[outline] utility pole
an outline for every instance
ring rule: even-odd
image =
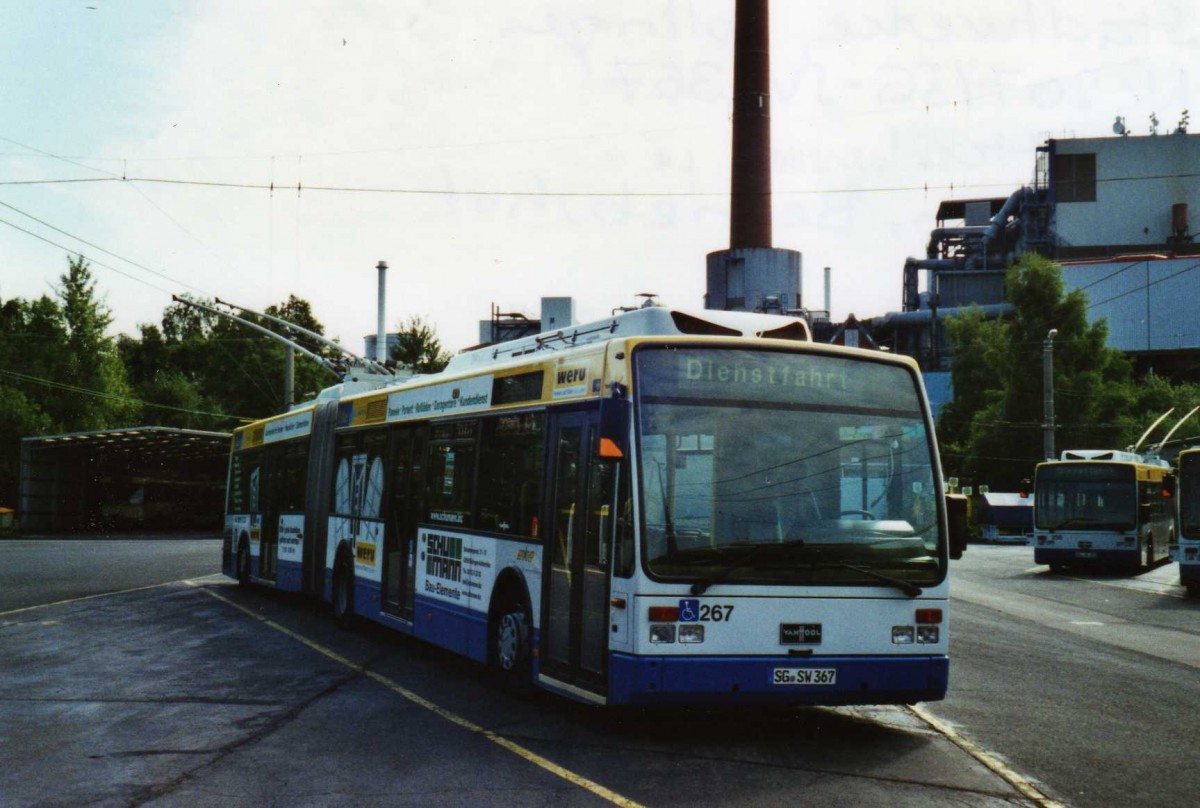
[[[285,345],[284,399],[283,404],[283,412],[289,412],[294,403],[294,376],[295,350],[292,345]]]
[[[1055,459],[1055,435],[1053,389],[1053,359],[1054,339],[1057,335],[1057,329],[1050,329],[1043,344],[1043,376],[1044,410],[1043,437],[1045,460],[1051,460]]]

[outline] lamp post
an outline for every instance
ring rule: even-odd
[[[1044,403],[1043,440],[1045,460],[1051,460],[1055,459],[1055,437],[1053,389],[1053,342],[1058,333],[1057,329],[1050,329],[1043,344],[1043,381]]]

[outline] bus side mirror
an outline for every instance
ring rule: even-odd
[[[949,554],[951,559],[956,560],[960,559],[967,548],[968,534],[968,501],[966,495],[956,494],[946,494],[945,498],[949,533]]]
[[[625,457],[628,451],[630,422],[631,422],[631,402],[620,396],[620,391],[614,390],[614,396],[601,399],[600,404],[597,456],[602,460],[619,460]]]

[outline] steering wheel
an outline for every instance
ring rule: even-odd
[[[839,517],[850,515],[859,515],[867,519],[875,520],[875,517],[873,513],[864,509],[847,509],[839,512]]]

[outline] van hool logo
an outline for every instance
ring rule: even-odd
[[[426,545],[424,557],[426,568],[426,575],[450,581],[461,582],[462,576],[463,538],[459,537],[432,533],[428,533],[426,540]]]

